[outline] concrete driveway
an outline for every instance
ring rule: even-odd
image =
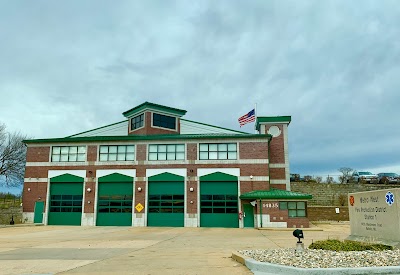
[[[36,226],[16,226],[0,228],[0,274],[209,274],[252,274],[247,268],[231,259],[232,251],[244,249],[263,249],[285,247],[294,247],[297,240],[292,235],[292,230],[266,230],[244,229],[208,228],[166,228],[98,227],[37,226]],[[324,231],[305,231],[305,245],[309,245],[312,241],[329,238],[344,239],[349,235],[349,225],[333,225],[327,224],[317,226]]]

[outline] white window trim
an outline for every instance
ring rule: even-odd
[[[50,163],[83,163],[81,164],[87,163],[87,157],[88,149],[88,145],[52,145],[50,149],[50,155],[49,157]],[[83,161],[53,161],[52,157],[53,155],[53,147],[85,147],[85,160]]]
[[[99,163],[108,163],[123,162],[121,163],[135,162],[137,159],[137,148],[136,144],[101,144],[102,145],[98,145],[98,147],[97,152],[98,150],[97,158]],[[100,158],[100,147],[103,146],[134,146],[134,160],[113,160],[101,161]]]
[[[200,142],[202,143],[197,143],[197,160],[200,161],[233,161],[240,160],[239,151],[239,143],[237,142]],[[200,144],[236,144],[236,154],[237,158],[235,159],[200,159]]]
[[[170,131],[175,132],[179,131],[178,130],[178,120],[177,122],[178,117],[167,114],[164,114],[160,112],[150,112],[151,114],[151,127],[157,129],[161,129]],[[166,128],[157,126],[154,126],[153,121],[153,115],[154,113],[166,116],[173,117],[175,118],[175,129]]]
[[[146,159],[147,161],[156,162],[163,161],[167,162],[172,161],[178,162],[176,161],[186,161],[187,159],[187,144],[185,143],[150,143],[152,144],[147,144],[147,149],[146,147],[147,153]],[[150,145],[184,145],[184,159],[174,160],[149,160],[150,148],[149,150]],[[175,153],[176,155],[176,150]],[[158,152],[157,153],[158,155]]]
[[[134,116],[129,119],[129,132],[131,132],[141,129],[145,128],[146,120],[146,113],[144,112],[139,114],[138,114]],[[143,126],[138,128],[132,129],[132,119],[137,118],[135,117],[139,116],[143,114],[144,115],[143,124]]]

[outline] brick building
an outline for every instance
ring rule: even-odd
[[[76,225],[93,226],[98,225],[145,226],[226,227],[309,227],[306,203],[311,196],[290,191],[288,148],[288,126],[291,120],[291,116],[267,117],[256,117],[256,128],[260,134],[250,134],[184,119],[185,110],[145,102],[123,113],[125,120],[109,125],[63,138],[26,140],[27,152],[25,179],[23,191],[23,214],[25,222],[43,223],[47,225]]]

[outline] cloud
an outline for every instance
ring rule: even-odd
[[[36,1],[32,3],[3,2],[0,8],[0,25],[8,28],[1,28],[0,65],[0,118],[8,127],[40,138],[66,136],[122,120],[122,112],[145,101],[149,101],[187,110],[186,118],[224,127],[253,132],[252,124],[240,129],[236,118],[251,110],[256,102],[259,116],[292,115],[292,122],[289,127],[289,143],[291,172],[331,171],[343,166],[354,168],[392,166],[400,164],[397,158],[400,152],[397,137],[400,133],[398,120],[400,99],[398,88],[400,49],[398,21],[400,10],[396,1],[271,1],[235,2],[227,1],[175,2],[153,1],[148,2],[122,1],[114,3],[104,1],[88,2],[74,1],[62,2]]]

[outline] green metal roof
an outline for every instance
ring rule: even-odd
[[[219,129],[226,130],[238,133],[245,134],[249,134],[249,133],[241,131],[239,131],[227,128],[217,126],[204,123],[190,120],[186,119],[182,119],[181,117],[181,121],[185,121],[194,123],[207,126],[214,127]]]
[[[150,102],[145,102],[127,111],[123,112],[124,117],[129,117],[146,109],[151,109],[168,113],[176,115],[181,116],[185,115],[187,111],[166,106],[152,103]]]
[[[291,121],[291,116],[275,116],[273,117],[257,117],[256,122],[256,129],[259,130],[261,122],[262,123],[288,123],[288,125]]]
[[[287,190],[283,190],[271,188],[270,190],[257,190],[246,193],[241,195],[239,199],[294,199],[312,199],[312,195],[288,191]]]
[[[104,126],[93,129],[86,131],[78,133],[73,135],[67,136],[68,137],[72,137],[83,134],[88,133],[93,131],[98,130],[111,126],[126,122],[128,121],[127,119],[119,122],[114,123]]]
[[[272,136],[267,134],[208,134],[186,135],[174,135],[139,135],[117,136],[101,136],[79,137],[54,138],[48,139],[42,139],[24,140],[23,142],[27,144],[34,143],[59,143],[82,142],[90,142],[113,141],[126,141],[128,140],[137,141],[144,140],[142,141],[151,140],[171,140],[194,139],[234,139],[255,138],[262,139],[264,138],[270,140]]]

